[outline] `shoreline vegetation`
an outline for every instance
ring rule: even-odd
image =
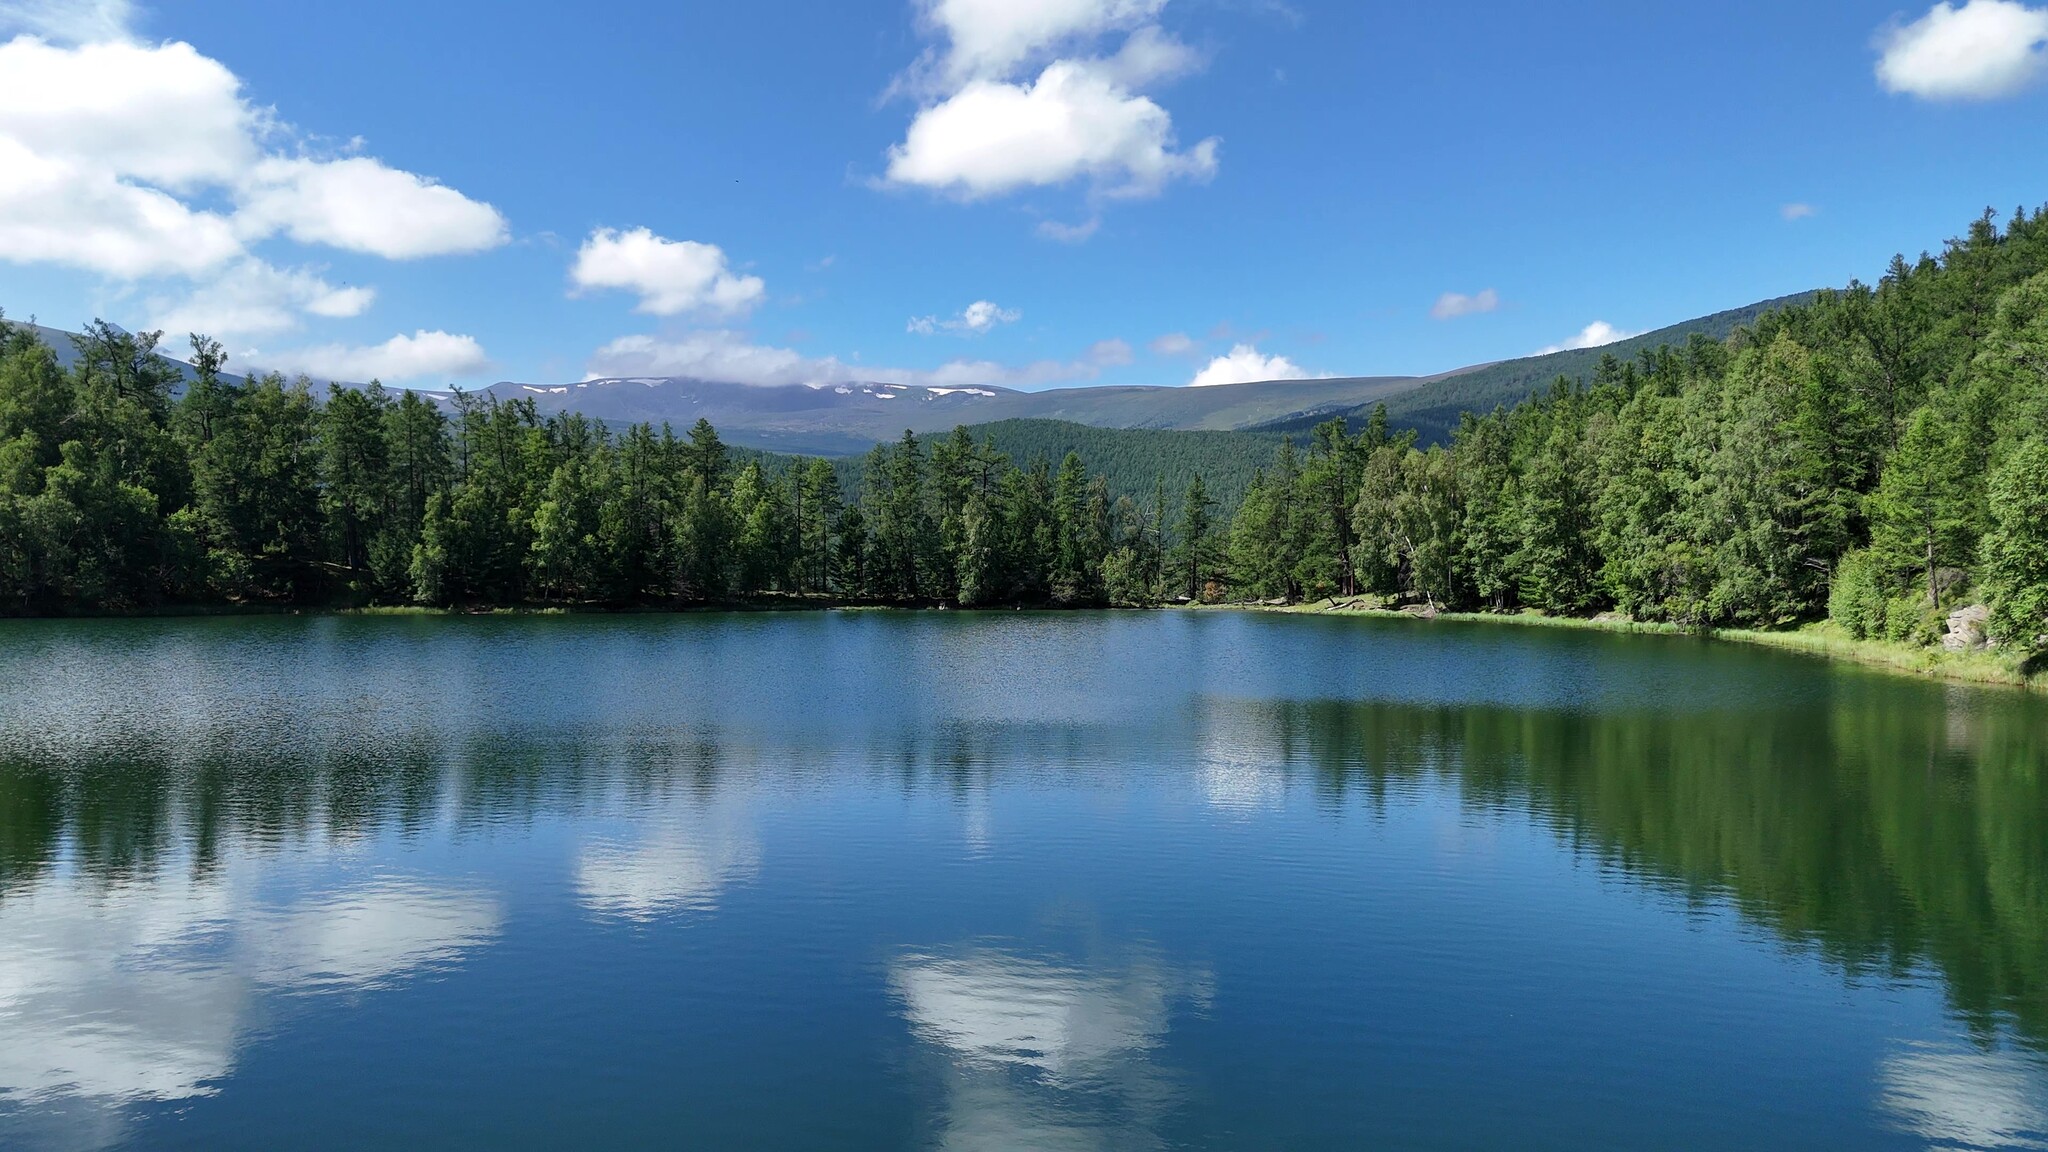
[[[1918,679],[1980,687],[1998,687],[2048,693],[2048,656],[1982,650],[1958,651],[1854,637],[1830,621],[1817,621],[1789,630],[1727,629],[1699,632],[1666,622],[1641,621],[1609,614],[1593,617],[1552,616],[1538,612],[1431,612],[1418,606],[1400,606],[1370,595],[1346,600],[1295,603],[1249,602],[1164,604],[1135,607],[1065,609],[1105,611],[1227,611],[1510,626],[1633,635],[1688,636],[1709,641],[1763,647]],[[1032,606],[1006,605],[964,609],[940,602],[923,604],[817,596],[770,596],[676,606],[621,608],[603,605],[534,604],[486,606],[373,605],[355,606],[205,605],[169,606],[142,612],[70,614],[56,619],[168,619],[295,616],[374,617],[524,617],[696,615],[730,613],[849,612],[1020,611]],[[1063,610],[1042,604],[1033,610]]]
[[[1518,613],[1409,611],[1375,602],[1369,597],[1360,600],[1282,605],[1253,603],[1226,606],[1244,610],[1292,614],[1357,615],[1382,619],[1404,617],[1421,621],[1486,624],[1641,635],[1691,636],[1706,640],[1769,648],[1919,678],[1969,685],[2006,687],[2048,692],[2048,660],[2039,655],[1992,650],[1957,651],[1871,639],[1857,639],[1830,621],[1817,621],[1789,630],[1735,629],[1695,631],[1666,622],[1641,621],[1609,614],[1595,617],[1554,616],[1528,611]]]
[[[1394,426],[1384,405],[1363,420],[1331,415],[1301,441],[1246,435],[1247,459],[1272,455],[1230,507],[1199,473],[1169,494],[1160,461],[1119,459],[1117,486],[1077,452],[1018,461],[974,428],[876,445],[845,483],[835,462],[729,450],[713,425],[613,427],[573,411],[543,416],[531,400],[360,387],[228,374],[221,344],[194,333],[188,367],[157,353],[161,335],[88,325],[67,368],[30,327],[0,322],[0,616],[59,616],[309,610],[657,611],[823,607],[1140,608],[1164,604],[1370,604],[1434,616],[1716,636],[1963,681],[2030,684],[2048,648],[2048,207],[2000,225],[1989,211],[1937,256],[1895,260],[1876,287],[1856,283],[1762,315],[1727,338],[1602,358],[1590,379],[1563,378],[1515,406],[1466,415],[1442,443]]]

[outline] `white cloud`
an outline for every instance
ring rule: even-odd
[[[1430,312],[1433,318],[1441,321],[1494,312],[1500,307],[1499,295],[1495,289],[1489,288],[1470,295],[1453,292],[1448,292],[1440,296]]]
[[[182,297],[159,297],[151,299],[149,327],[175,334],[196,333],[222,338],[246,338],[296,330],[304,314],[330,318],[361,316],[375,300],[374,289],[357,286],[335,287],[315,272],[304,269],[280,269],[261,261],[248,258]]]
[[[641,295],[638,312],[666,316],[701,310],[729,314],[743,312],[759,303],[765,294],[765,284],[759,277],[734,275],[723,251],[716,246],[692,241],[671,241],[643,227],[626,232],[609,229],[595,229],[582,246],[570,276],[577,290],[625,289]]]
[[[1138,89],[1197,68],[1199,56],[1156,24],[1166,0],[1048,0],[1027,5],[1001,0],[929,0],[923,8],[925,27],[948,42],[944,53],[927,55],[897,87],[926,95],[903,141],[889,149],[886,183],[928,188],[975,200],[1028,188],[1058,186],[1085,179],[1095,193],[1116,197],[1154,196],[1176,179],[1207,180],[1217,171],[1218,141],[1212,137],[1181,151],[1168,112]],[[1093,232],[1094,223],[1078,225],[1041,224],[1040,234],[1072,242]],[[1092,42],[1111,32],[1128,33],[1118,51],[1108,56],[1087,54]]]
[[[0,0],[0,34],[18,33],[66,44],[114,40],[126,37],[132,20],[133,6],[130,0]]]
[[[244,250],[230,221],[217,213],[193,209],[167,193],[125,182],[109,173],[61,158],[42,156],[0,133],[0,259],[20,264],[56,264],[130,280],[165,275],[202,276],[241,256]]]
[[[282,232],[303,243],[320,244],[395,260],[480,252],[502,245],[509,236],[506,222],[496,209],[422,176],[388,167],[380,161],[365,157],[319,160],[273,157],[256,164],[243,181],[237,223],[252,238]]]
[[[1296,380],[1307,379],[1313,376],[1285,357],[1262,355],[1254,345],[1239,343],[1226,355],[1217,357],[1197,373],[1189,385],[1195,387],[1215,386],[1281,380]]]
[[[1564,351],[1579,350],[1601,347],[1632,338],[1642,333],[1622,330],[1604,321],[1595,321],[1566,341],[1543,348],[1535,355],[1548,355]]]
[[[1061,243],[1072,244],[1084,243],[1095,235],[1102,225],[1102,218],[1097,215],[1077,224],[1069,224],[1054,220],[1044,220],[1037,225],[1036,232],[1040,237]]]
[[[227,68],[183,43],[148,45],[115,41],[65,48],[24,36],[0,45],[0,135],[44,160],[91,169],[109,178],[138,181],[175,191],[233,182],[259,155],[254,136],[264,128],[266,116],[242,100],[239,81]]]
[[[252,353],[249,358],[262,368],[306,375],[315,379],[348,382],[383,381],[397,383],[472,377],[489,369],[491,362],[481,345],[471,336],[419,329],[413,336],[398,335],[379,345],[366,346],[332,344],[276,353]]]
[[[1947,2],[1938,3],[1917,21],[1887,29],[1878,39],[1881,56],[1875,70],[1880,83],[1888,91],[1933,100],[1988,100],[2014,95],[2048,72],[2048,8],[2032,8],[2013,0],[1970,0],[1959,8]]]
[[[976,78],[1002,77],[1041,54],[1068,41],[1097,37],[1113,31],[1138,29],[1158,17],[1167,0],[1034,0],[1030,4],[1009,0],[924,0],[921,6],[925,25],[950,43],[939,69],[943,78],[957,83]]]
[[[24,33],[0,45],[0,261],[65,266],[127,283],[179,278],[197,283],[190,295],[244,324],[243,331],[277,331],[292,325],[277,307],[315,316],[353,315],[370,303],[366,290],[318,291],[303,274],[270,273],[270,292],[224,284],[227,278],[267,264],[250,246],[277,237],[391,258],[480,251],[506,241],[506,221],[493,207],[369,157],[318,158],[279,150],[298,148],[271,110],[249,103],[234,72],[185,43],[143,43],[128,33],[129,4],[0,0],[0,29]],[[154,284],[153,302],[177,295]],[[251,303],[258,294],[269,298],[261,316]],[[288,290],[278,276],[297,276]]]
[[[1051,64],[1033,83],[1021,84],[976,80],[942,103],[920,111],[903,142],[890,150],[888,181],[948,191],[970,199],[994,196],[1024,188],[1062,185],[1086,175],[1107,195],[1136,197],[1156,194],[1172,179],[1207,179],[1216,172],[1218,140],[1211,138],[1186,151],[1177,151],[1169,114],[1151,99],[1130,93],[1092,63],[1062,60]]]
[[[1153,354],[1164,357],[1178,357],[1193,354],[1199,347],[1199,343],[1184,333],[1176,332],[1162,335],[1149,343],[1148,348]]]
[[[1784,205],[1781,209],[1781,216],[1788,222],[1793,222],[1814,217],[1817,213],[1817,209],[1810,204],[1794,202]]]
[[[907,331],[913,334],[929,335],[939,331],[946,331],[974,335],[984,335],[1000,325],[1014,323],[1022,318],[1021,312],[1002,308],[993,302],[982,300],[971,304],[955,317],[943,320],[935,316],[916,317],[908,322]]]
[[[1183,42],[1171,36],[1155,25],[1140,28],[1129,37],[1119,51],[1100,64],[1104,74],[1120,84],[1135,88],[1195,72],[1204,62],[1200,54]]]

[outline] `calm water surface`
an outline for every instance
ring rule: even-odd
[[[2048,1149],[2048,708],[2037,699],[1896,680],[1785,655],[1680,640],[1354,620],[1170,613],[0,623],[0,1148]]]

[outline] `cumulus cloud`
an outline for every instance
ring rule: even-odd
[[[1632,338],[1642,333],[1622,330],[1604,321],[1595,321],[1574,336],[1561,343],[1548,346],[1540,350],[1536,355],[1547,355],[1565,351],[1587,349],[1601,347]]]
[[[474,337],[421,329],[410,336],[399,334],[381,344],[366,346],[332,344],[276,353],[254,353],[250,358],[262,368],[306,375],[315,379],[348,382],[380,381],[402,383],[471,377],[486,371],[492,362]]]
[[[733,274],[720,247],[693,241],[672,241],[643,227],[624,232],[611,229],[595,229],[582,245],[570,275],[577,290],[623,289],[639,294],[638,312],[669,317],[688,312],[741,313],[758,304],[766,294],[762,278]]]
[[[2048,8],[2033,8],[2013,0],[1970,0],[1959,8],[1949,2],[1938,3],[1918,20],[1886,29],[1878,38],[1880,57],[1875,69],[1880,83],[1887,91],[1932,100],[1990,100],[2014,95],[2048,73]]]
[[[1265,356],[1252,344],[1239,343],[1226,355],[1216,357],[1195,375],[1189,386],[1200,387],[1271,381],[1308,379],[1314,376],[1284,356]]]
[[[317,244],[398,260],[480,252],[502,245],[508,237],[507,223],[495,209],[420,175],[397,170],[369,157],[351,157],[326,161],[273,157],[256,164],[243,182],[237,223],[251,237],[283,233],[302,243]]]
[[[955,317],[944,319],[931,315],[913,318],[908,322],[907,331],[913,334],[928,335],[943,331],[982,336],[1000,325],[1014,323],[1023,317],[1020,311],[1005,309],[990,301],[982,300],[971,304]]]
[[[1492,313],[1500,307],[1500,299],[1496,289],[1489,288],[1470,295],[1453,292],[1444,293],[1432,307],[1431,314],[1433,318],[1442,321],[1480,314]]]
[[[1057,61],[1027,85],[977,80],[944,102],[919,112],[904,142],[891,149],[887,177],[890,181],[953,192],[969,199],[990,197],[1028,187],[1062,185],[1087,175],[1109,196],[1151,196],[1177,178],[1207,179],[1216,172],[1218,141],[1211,138],[1186,151],[1176,151],[1169,114],[1149,98],[1132,95],[1087,62]]]
[[[0,133],[0,259],[19,264],[55,264],[129,280],[168,275],[200,276],[211,272],[245,253],[230,221],[216,212],[194,209],[164,191],[128,184],[101,170],[60,158],[42,156]],[[0,58],[0,75],[4,75],[8,63]]]
[[[1176,332],[1159,336],[1148,344],[1148,348],[1153,354],[1164,357],[1177,357],[1190,355],[1199,348],[1199,343],[1184,333]]]
[[[356,286],[335,287],[317,273],[306,269],[280,269],[262,261],[248,258],[181,297],[154,297],[150,302],[150,327],[172,333],[198,333],[223,338],[247,338],[297,330],[302,314],[337,319],[357,316],[367,311],[376,297],[373,289]]]
[[[1154,196],[1175,179],[1207,180],[1216,172],[1219,142],[1213,137],[1181,150],[1168,112],[1139,89],[1197,68],[1198,55],[1156,25],[1166,0],[1053,0],[1022,5],[1001,0],[931,0],[922,8],[926,29],[947,42],[944,51],[928,53],[898,86],[924,97],[903,141],[889,149],[886,183],[927,188],[969,199],[994,197],[1026,188],[1064,185],[1085,179],[1095,193],[1115,197]],[[1086,54],[1093,42],[1114,31],[1128,33],[1118,51],[1108,56]],[[1041,234],[1071,241],[1085,238],[1094,226],[1041,225]]]
[[[480,251],[506,242],[506,222],[494,208],[426,178],[364,156],[319,157],[307,153],[270,110],[247,101],[235,73],[185,42],[142,43],[127,32],[128,4],[0,0],[0,30],[21,33],[0,46],[0,261],[68,267],[129,283],[166,279],[192,280],[203,297],[232,271],[262,263],[251,246],[276,238],[394,259]],[[300,276],[300,288],[271,293],[271,303],[317,315],[351,314],[370,302],[364,290],[340,295],[311,289]],[[274,314],[254,324],[256,330],[281,328]]]

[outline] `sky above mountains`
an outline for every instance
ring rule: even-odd
[[[1899,9],[1889,2],[1650,4],[1636,2],[1387,4],[1302,0],[847,0],[833,3],[611,3],[575,8],[517,2],[0,0],[0,308],[69,328],[91,319],[220,337],[236,365],[414,385],[676,374],[765,384],[876,379],[938,385],[1204,384],[1317,375],[1415,374],[1612,339],[1758,299],[1879,274],[1893,251],[1935,248],[1977,212],[2048,201],[2048,8],[1998,0]]]

